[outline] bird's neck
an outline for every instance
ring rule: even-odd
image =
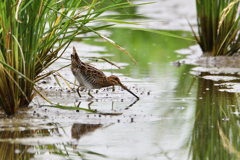
[[[108,77],[106,77],[103,82],[103,86],[105,87],[114,86],[114,84],[112,84],[110,78]]]

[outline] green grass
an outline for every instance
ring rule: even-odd
[[[123,49],[114,42],[106,38],[97,31],[111,26],[104,23],[101,25],[90,27],[89,28],[88,23],[98,21],[105,21],[117,23],[124,23],[126,22],[114,19],[113,20],[111,14],[109,17],[105,16],[101,19],[100,15],[106,11],[120,8],[122,9],[134,6],[129,4],[129,1],[109,4],[107,7],[98,7],[106,1],[94,0],[90,1],[72,0],[65,1],[49,0],[31,0],[27,1],[11,0],[3,0],[0,4],[0,87],[0,107],[4,110],[6,114],[11,115],[16,113],[19,107],[27,106],[35,96],[35,93],[42,94],[35,89],[36,82],[49,75],[53,72],[42,74],[48,67],[61,57],[64,52],[69,45],[75,38],[77,36],[92,32],[105,39],[121,50]],[[123,50],[125,52],[130,55],[127,51]],[[135,60],[131,57],[134,62]]]
[[[209,53],[213,56],[224,55],[231,55],[238,54],[240,47],[239,29],[240,29],[238,13],[237,11],[239,7],[239,0],[196,0],[197,16],[197,21],[199,38],[195,35],[196,39],[201,48],[204,53]]]

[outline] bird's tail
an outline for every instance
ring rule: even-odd
[[[78,55],[74,46],[73,47],[73,52],[71,56],[71,57],[75,59],[75,61],[80,62],[81,62],[81,61]]]

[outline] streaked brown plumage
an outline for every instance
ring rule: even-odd
[[[89,90],[88,94],[92,97],[94,97],[90,94],[90,90],[93,89],[99,89],[105,87],[113,86],[115,85],[119,85],[133,95],[138,99],[140,98],[137,96],[121,83],[120,79],[116,76],[112,75],[108,77],[101,71],[94,67],[81,61],[76,51],[75,47],[73,47],[73,53],[71,56],[71,69],[73,74],[76,78],[78,81],[80,85]]]

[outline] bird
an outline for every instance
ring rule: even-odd
[[[139,99],[140,98],[136,95],[125,86],[122,84],[120,80],[117,76],[113,75],[107,77],[103,72],[96,68],[92,66],[81,61],[78,55],[74,46],[73,47],[73,52],[71,55],[71,70],[73,74],[79,83],[81,87],[83,87],[86,89],[88,89],[88,95],[94,98],[90,93],[91,89],[98,89],[111,86],[115,86],[117,85],[122,87],[122,88],[130,93],[137,98],[138,101]],[[80,93],[79,92],[79,88],[78,86],[77,91],[79,96],[81,97]]]

